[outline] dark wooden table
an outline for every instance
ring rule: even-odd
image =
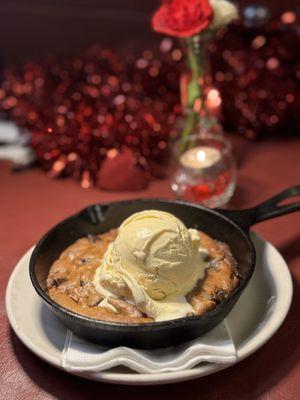
[[[300,319],[299,307],[300,295],[300,212],[258,225],[253,229],[274,244],[287,260],[294,279],[294,297],[291,309],[283,325],[270,341],[254,354],[239,364],[226,370],[210,376],[189,382],[155,387],[129,387],[112,385],[87,381],[64,373],[48,365],[36,357],[23,345],[10,328],[5,311],[5,291],[8,279],[19,258],[53,225],[70,214],[91,203],[134,197],[172,197],[168,181],[155,181],[146,191],[116,193],[102,192],[96,189],[84,190],[76,183],[71,180],[51,180],[38,169],[16,174],[10,173],[11,163],[1,161],[0,166],[0,266],[1,270],[0,289],[0,399],[6,400],[49,399],[118,399],[144,400],[156,398],[189,399],[226,399],[230,400],[253,399],[273,399],[297,400],[300,395],[300,374],[299,355]],[[235,153],[239,165],[238,186],[230,207],[243,208],[253,205],[287,187],[300,183],[300,139],[292,139],[259,143],[250,143],[240,138],[232,137]]]

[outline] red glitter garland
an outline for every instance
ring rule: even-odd
[[[229,130],[236,132],[250,139],[288,135],[300,133],[299,111],[300,107],[300,73],[299,52],[300,44],[299,25],[293,12],[282,13],[281,18],[258,26],[247,27],[241,23],[233,25],[224,36],[220,36],[212,45],[210,50],[214,83],[221,93],[225,127]]]
[[[43,65],[31,63],[26,64],[21,75],[8,70],[4,74],[5,78],[0,94],[2,108],[21,126],[28,128],[32,132],[31,144],[35,152],[38,163],[51,177],[70,176],[81,181],[81,185],[85,188],[95,185],[112,190],[118,186],[98,175],[105,160],[106,172],[114,153],[114,162],[123,164],[122,155],[126,153],[126,159],[130,165],[131,176],[128,176],[123,188],[134,189],[144,188],[149,180],[163,176],[168,158],[168,142],[173,133],[174,123],[180,111],[178,91],[180,50],[171,50],[172,42],[168,39],[161,44],[162,51],[155,56],[152,51],[146,49],[140,57],[129,57],[123,61],[109,49],[92,48],[78,58],[70,59],[51,58]],[[115,167],[112,172],[111,180],[115,181],[114,176]],[[134,186],[130,179],[136,182]]]

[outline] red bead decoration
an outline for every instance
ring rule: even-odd
[[[229,171],[224,171],[214,180],[209,180],[204,183],[196,185],[187,185],[181,196],[185,199],[192,202],[200,203],[206,200],[210,199],[215,196],[221,196],[226,190],[228,186],[232,180],[232,177]]]

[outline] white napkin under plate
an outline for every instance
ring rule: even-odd
[[[88,342],[74,335],[71,331],[67,331],[66,338],[61,360],[63,368],[68,371],[85,373],[84,372],[96,374],[99,372],[118,366],[124,366],[139,373],[157,373],[186,370],[202,362],[225,363],[233,363],[237,358],[236,349],[226,322],[225,320],[212,330],[196,339],[176,346],[152,350],[143,350],[124,347],[110,348]]]

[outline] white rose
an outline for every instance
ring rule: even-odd
[[[238,11],[236,6],[230,2],[226,0],[210,0],[210,4],[213,9],[214,13],[214,15],[212,23],[210,27],[210,28],[215,29],[228,24],[232,21],[238,18]]]

